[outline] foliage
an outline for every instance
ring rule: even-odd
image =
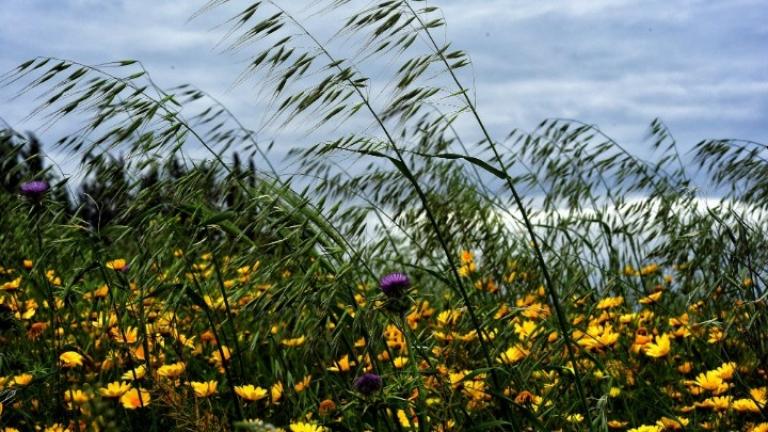
[[[439,9],[420,1],[390,0],[374,3],[337,0],[312,4],[304,18],[287,11],[288,2],[258,1],[234,13],[225,37],[230,49],[251,59],[238,84],[255,81],[271,109],[263,115],[278,131],[302,126],[324,137],[316,144],[287,151],[300,173],[287,176],[270,165],[268,146],[216,99],[190,85],[163,90],[138,60],[123,60],[95,66],[45,56],[24,62],[1,79],[42,101],[32,114],[51,122],[80,119],[83,126],[54,144],[79,160],[85,179],[70,198],[66,181],[45,166],[38,140],[5,127],[0,135],[2,178],[0,238],[7,246],[0,255],[0,402],[0,423],[25,429],[112,430],[136,429],[243,430],[541,430],[766,430],[766,287],[765,146],[745,140],[704,141],[696,146],[693,165],[683,157],[666,126],[659,119],[649,126],[651,162],[635,156],[594,126],[567,119],[548,119],[532,132],[514,130],[502,141],[490,136],[465,85],[469,56],[441,42],[445,28]],[[394,271],[407,274],[411,286],[400,298],[378,289],[379,278]],[[19,185],[31,179],[47,180],[54,188],[41,200],[19,195]],[[329,40],[321,42],[314,25],[323,16],[347,15]],[[723,188],[723,198],[701,196],[695,185],[704,176]],[[366,372],[383,378],[380,391],[354,384]],[[456,124],[470,120],[482,138],[470,144]],[[388,69],[392,79],[381,88],[364,71]],[[200,162],[188,156],[195,147],[207,150],[209,158]],[[200,12],[235,5],[214,0]],[[345,59],[337,53],[349,46],[362,47]]]

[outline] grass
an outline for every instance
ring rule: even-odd
[[[0,250],[0,423],[8,430],[356,430],[635,430],[767,430],[765,286],[765,145],[745,140],[707,140],[683,156],[666,126],[658,119],[649,128],[653,163],[636,156],[594,126],[567,119],[548,119],[532,132],[515,130],[502,141],[490,136],[465,86],[468,55],[440,43],[445,26],[438,9],[407,0],[372,5],[329,1],[327,13],[349,15],[332,39],[320,43],[312,19],[290,14],[280,2],[260,2],[234,13],[225,41],[251,61],[241,81],[258,80],[269,125],[280,132],[301,125],[323,137],[317,143],[287,152],[298,173],[280,173],[269,160],[271,148],[219,102],[192,85],[162,89],[140,62],[129,59],[95,66],[41,56],[3,75],[1,82],[40,102],[32,114],[47,122],[80,121],[83,127],[57,141],[58,148],[79,159],[84,179],[75,196],[66,194],[67,181],[44,164],[40,143],[5,126],[0,137],[2,176]],[[382,67],[379,57],[390,56],[391,79],[379,93],[363,71]],[[466,118],[483,138],[470,144],[453,125]],[[701,197],[696,187],[703,178],[721,188],[720,198]],[[32,178],[49,182],[51,189],[39,195],[20,191]],[[206,161],[189,158],[191,148],[209,152]],[[394,288],[384,275],[404,273]],[[214,1],[206,8],[234,8],[225,1]],[[362,121],[374,127],[343,132]]]

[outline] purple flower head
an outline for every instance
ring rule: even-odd
[[[374,373],[366,373],[354,380],[354,387],[361,393],[366,396],[370,395],[378,391],[382,388],[382,380],[380,376]]]
[[[381,291],[389,297],[399,297],[406,289],[410,287],[410,280],[406,274],[398,272],[394,272],[384,276],[380,279],[379,284]]]
[[[49,190],[50,186],[46,181],[38,180],[22,183],[20,186],[20,193],[25,196],[31,198],[38,199]]]

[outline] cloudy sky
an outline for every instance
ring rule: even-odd
[[[469,52],[473,61],[473,78],[480,112],[498,138],[515,128],[531,129],[546,118],[563,116],[594,124],[629,148],[642,149],[650,120],[659,116],[685,148],[704,138],[743,138],[768,143],[768,1],[759,0],[445,0],[431,3],[442,6],[449,25],[447,36],[456,46]],[[220,98],[245,121],[256,114],[246,92],[231,88],[244,63],[213,48],[223,34],[213,26],[239,9],[232,8],[189,22],[189,18],[205,0],[166,1],[150,0],[0,0],[0,70],[5,71],[34,56],[55,56],[92,64],[131,57],[143,61],[158,83],[166,87],[189,82]],[[9,103],[10,89],[0,89],[0,116],[20,130],[35,130],[35,120],[20,122],[32,105],[22,100]]]

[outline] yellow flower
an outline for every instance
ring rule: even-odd
[[[271,386],[270,390],[270,394],[272,403],[278,403],[282,397],[282,396],[284,389],[282,382],[278,381]]]
[[[118,381],[107,384],[107,386],[99,389],[99,394],[104,397],[111,398],[117,398],[121,396],[127,392],[131,388],[129,384],[125,382],[116,382]]]
[[[726,362],[712,372],[717,374],[720,378],[724,380],[728,380],[732,379],[733,375],[736,370],[737,366],[735,362]]]
[[[497,358],[497,361],[504,364],[509,365],[516,363],[520,361],[526,357],[529,353],[528,351],[516,345],[509,348]]]
[[[674,419],[666,417],[662,417],[662,418],[658,420],[656,424],[661,427],[666,431],[673,430],[681,430],[689,424],[689,420],[685,418],[676,418]]]
[[[84,357],[80,354],[76,352],[72,351],[68,351],[61,354],[59,358],[61,362],[63,367],[68,368],[73,368],[77,366],[82,366]]]
[[[281,345],[285,347],[295,347],[302,346],[305,342],[305,336],[301,336],[299,337],[287,339],[282,339],[280,342]]]
[[[656,425],[643,425],[636,428],[629,429],[627,432],[662,432],[663,430],[664,429],[660,426]]]
[[[194,381],[189,383],[193,389],[196,397],[203,398],[208,397],[216,393],[218,383],[214,380],[204,382],[198,382]]]
[[[223,358],[224,362],[228,362],[231,357],[231,353],[230,349],[226,346],[222,346],[218,349],[214,350],[209,359],[209,362],[219,367],[222,367],[222,352],[223,354]]]
[[[355,362],[349,360],[349,355],[345,355],[335,362],[333,366],[327,368],[328,371],[337,372],[345,372],[350,371],[351,367],[355,365]]]
[[[13,384],[17,386],[25,386],[29,384],[32,380],[33,379],[33,375],[28,373],[24,373],[19,375],[18,375],[13,378]]]
[[[142,388],[132,388],[129,390],[120,397],[120,401],[124,408],[131,410],[148,406],[151,400],[150,395],[148,391]]]
[[[298,393],[300,393],[304,391],[310,385],[312,376],[310,375],[306,375],[302,380],[297,383],[294,384],[294,390]]]
[[[157,371],[157,374],[161,377],[169,379],[175,379],[179,377],[185,370],[186,366],[184,362],[177,362],[172,364],[160,366]]]
[[[90,398],[86,393],[81,390],[66,390],[64,393],[64,401],[74,403],[80,405],[86,403]]]
[[[738,399],[734,401],[732,406],[735,411],[741,412],[745,412],[760,413],[760,408],[757,403],[753,400],[744,398],[745,399]]]
[[[657,263],[652,263],[650,264],[645,266],[641,268],[640,273],[640,275],[645,276],[655,273],[659,271],[659,267]]]
[[[289,428],[291,432],[324,432],[328,430],[324,427],[313,423],[303,422],[290,423]]]
[[[624,301],[624,297],[618,296],[620,297],[609,297],[601,300],[596,307],[596,308],[601,310],[606,309],[614,308],[620,306]]]
[[[134,369],[127,371],[120,377],[124,380],[129,380],[140,379],[144,377],[146,373],[146,366],[142,364]]]
[[[515,332],[520,339],[527,339],[531,337],[536,332],[537,326],[536,322],[530,320],[522,321],[522,324],[515,324],[514,327]]]
[[[399,422],[402,428],[409,429],[413,427],[415,422],[410,419],[409,418],[403,409],[398,409],[397,413],[397,417]]]
[[[723,332],[720,328],[716,327],[712,327],[709,331],[708,339],[708,343],[713,344],[719,343],[719,342],[723,341],[725,336]]]
[[[754,388],[749,391],[751,397],[755,400],[762,405],[768,404],[768,389],[765,387],[761,387],[759,388]]]
[[[122,259],[117,259],[111,260],[106,263],[106,268],[118,271],[122,271],[126,269],[127,265],[127,264],[126,260],[121,258]]]
[[[718,395],[728,390],[728,384],[724,383],[717,371],[708,371],[708,372],[699,374],[696,378],[695,383],[698,386],[703,389],[711,392],[716,395]]]
[[[577,344],[591,350],[600,351],[605,348],[609,348],[616,344],[619,338],[619,333],[614,332],[610,325],[606,325],[605,327],[598,325],[590,325],[587,330],[586,334],[579,332],[574,332],[574,339],[576,339]]]
[[[628,422],[624,421],[615,420],[611,420],[607,423],[610,429],[624,429],[628,424]]]
[[[570,422],[575,424],[583,422],[584,418],[585,417],[581,414],[577,413],[566,416],[566,421]]]
[[[455,325],[459,320],[461,318],[462,314],[461,310],[457,310],[448,310],[442,311],[438,314],[437,318],[437,322],[439,326],[443,327],[451,325]]]
[[[21,275],[13,280],[8,282],[6,282],[1,285],[0,286],[0,290],[9,291],[13,291],[19,288],[22,280],[22,279]]]
[[[138,333],[138,329],[132,326],[124,329],[120,329],[116,327],[111,328],[110,331],[112,337],[116,342],[126,344],[132,344],[137,341]]]
[[[235,393],[242,398],[249,401],[256,401],[260,400],[264,398],[268,395],[268,391],[261,387],[255,386],[248,384],[250,385],[236,386],[234,387]]]
[[[650,304],[655,303],[659,301],[663,293],[663,291],[658,291],[656,292],[651,294],[646,297],[639,299],[639,303],[644,304]]]
[[[666,333],[660,336],[656,336],[655,343],[649,343],[645,345],[645,355],[655,358],[659,358],[667,356],[669,354],[671,346],[670,345],[670,338]]]
[[[407,357],[400,356],[398,357],[397,357],[393,360],[393,364],[395,368],[400,369],[404,367],[408,362],[408,358]]]

